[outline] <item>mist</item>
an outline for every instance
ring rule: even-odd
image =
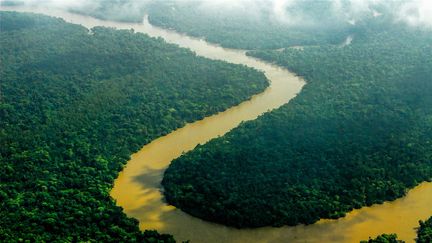
[[[129,0],[105,1],[101,0],[97,1],[75,0],[0,0],[0,4],[11,3],[18,3],[33,7],[39,7],[54,8],[66,10],[80,11],[86,13],[91,13],[103,9],[105,14],[113,19],[121,19],[126,16],[137,15],[144,16],[146,9],[150,6],[160,4],[170,4],[174,5],[191,4],[198,10],[210,14],[237,14],[251,19],[262,20],[270,20],[283,25],[296,27],[309,26],[318,26],[323,24],[336,23],[346,23],[354,25],[365,18],[371,18],[389,17],[396,23],[403,23],[410,26],[432,28],[432,1],[427,0],[405,1],[367,0],[341,0],[319,1],[291,0],[176,0],[168,1],[146,0]],[[301,7],[310,4],[320,4],[326,7],[323,11],[328,21],[317,19],[315,13],[308,12],[308,10]]]

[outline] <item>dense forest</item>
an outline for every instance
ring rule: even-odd
[[[396,234],[383,234],[379,236],[378,236],[374,239],[370,239],[366,241],[367,240],[359,242],[361,243],[405,243],[405,241],[399,240]]]
[[[416,240],[417,243],[428,243],[432,242],[432,217],[427,220],[423,222],[424,221],[421,221],[419,222],[420,226],[417,231],[418,237]]]
[[[141,22],[147,14],[150,23],[157,26],[182,32],[195,37],[201,37],[211,42],[220,44],[225,47],[244,49],[268,49],[283,48],[289,46],[326,44],[342,44],[348,36],[356,34],[361,35],[369,24],[379,25],[390,20],[392,16],[389,14],[375,18],[374,13],[390,13],[395,4],[381,4],[377,2],[373,7],[373,11],[355,11],[355,17],[362,20],[357,22],[349,16],[354,10],[351,2],[343,1],[337,10],[331,1],[293,1],[291,5],[281,10],[286,12],[278,16],[274,11],[274,3],[267,0],[244,1],[240,1],[240,7],[237,3],[227,4],[202,0],[194,1],[148,1],[144,3],[127,0],[114,0],[112,1],[96,1],[95,7],[88,6],[71,8],[70,11],[93,16],[97,18],[131,22]],[[284,19],[284,15],[290,16],[290,19]]]
[[[398,17],[394,15],[395,9],[399,8],[403,2],[367,2],[367,9],[363,6],[359,9],[355,2],[349,1],[340,1],[338,5],[333,1],[317,1],[313,0],[295,1],[277,6],[277,1],[260,0],[250,1],[236,1],[230,4],[202,0],[192,1],[162,1],[152,0],[144,2],[139,2],[127,0],[114,0],[93,6],[78,7],[69,10],[89,15],[97,18],[131,22],[142,22],[146,14],[151,24],[161,27],[178,31],[193,36],[203,38],[210,42],[217,43],[225,47],[244,49],[275,49],[290,46],[316,45],[331,44],[336,45],[343,44],[347,37],[354,36],[359,40],[370,32],[385,25],[387,29]]]
[[[285,67],[306,79],[307,84],[299,95],[288,104],[253,121],[244,123],[225,136],[215,139],[174,161],[165,174],[163,184],[168,202],[197,217],[237,227],[280,226],[312,223],[321,218],[339,218],[352,209],[401,197],[419,182],[432,179],[432,35],[420,29],[409,29],[391,16],[392,4],[380,5],[379,1],[368,11],[356,17],[335,15],[328,1],[299,1],[285,9],[293,17],[311,20],[295,26],[275,17],[273,10],[264,0],[255,2],[244,9],[209,8],[201,1],[151,1],[146,5],[139,1],[121,0],[99,1],[96,8],[78,7],[69,11],[117,21],[140,22],[147,13],[151,24],[186,33],[224,46],[245,49],[260,49],[247,54]],[[263,90],[267,85],[263,75],[253,70],[197,57],[191,52],[129,30],[120,31],[98,27],[91,30],[44,16],[1,12],[0,125],[0,163],[4,169],[0,173],[0,241],[22,240],[39,241],[142,241],[147,242],[174,241],[171,235],[160,235],[155,231],[139,232],[137,221],[126,217],[120,208],[115,206],[108,193],[117,174],[132,153],[151,140],[185,124],[225,109]],[[432,242],[432,219],[420,221],[417,242]],[[366,242],[402,242],[393,234],[384,234]],[[351,44],[341,45],[347,37],[355,39]],[[342,10],[349,13],[351,7],[343,4]],[[249,14],[258,8],[259,16]],[[5,1],[13,5],[21,1]]]
[[[395,199],[404,195],[407,189],[432,178],[432,34],[420,29],[400,28],[397,32],[383,30],[374,34],[369,34],[367,40],[342,47],[329,45],[299,49],[288,48],[283,51],[253,51],[248,54],[287,68],[306,79],[307,83],[300,94],[288,104],[257,119],[243,124],[223,137],[217,138],[173,161],[165,173],[163,183],[165,196],[168,202],[197,217],[237,227],[249,227],[290,225],[315,223],[319,218],[338,218],[355,208]]]
[[[369,8],[357,10],[354,2],[348,1],[340,1],[340,6],[331,1],[293,1],[287,5],[276,6],[276,1],[261,0],[249,1],[238,1],[231,4],[201,0],[195,1],[155,1],[139,2],[127,0],[115,0],[111,1],[96,1],[95,6],[77,7],[69,10],[103,19],[132,22],[141,22],[147,14],[150,23],[157,26],[178,31],[196,37],[201,37],[210,42],[217,43],[225,47],[244,49],[276,49],[291,46],[332,44],[336,45],[343,44],[348,36],[355,36],[359,39],[373,29],[387,24],[394,21],[393,10],[399,6],[402,2],[374,2]],[[275,8],[280,8],[280,12],[276,12]]]
[[[432,217],[430,218],[424,222],[420,220],[419,222],[419,226],[417,229],[417,235],[416,242],[419,243],[428,243],[432,242]],[[383,234],[379,236],[378,236],[374,239],[370,239],[366,241],[362,241],[359,243],[403,243],[406,241],[398,240],[397,234]]]
[[[146,1],[114,0],[108,1],[96,0],[86,4],[69,7],[69,11],[102,19],[129,22],[141,22],[147,14],[150,23],[163,28],[172,29],[193,36],[203,38],[210,42],[217,43],[225,47],[244,49],[271,49],[284,48],[290,46],[317,45],[329,44],[340,45],[350,36],[356,36],[355,41],[359,40],[377,27],[387,26],[391,23],[399,16],[394,16],[394,12],[403,2],[398,1],[388,2],[368,2],[368,8],[356,9],[357,5],[351,1],[340,1],[338,5],[333,1],[292,1],[287,5],[276,6],[278,1],[260,0],[249,1],[243,0],[227,4],[223,2],[202,0],[190,1]],[[23,3],[19,0],[7,0],[7,4],[14,5]]]
[[[150,141],[190,122],[218,112],[237,104],[264,90],[268,83],[264,75],[258,71],[238,65],[197,57],[193,52],[131,30],[119,30],[97,27],[90,30],[78,25],[69,24],[60,19],[41,15],[10,12],[1,12],[0,51],[1,55],[0,84],[0,209],[0,242],[24,241],[29,242],[145,242],[174,241],[170,235],[160,235],[154,231],[140,232],[137,220],[126,217],[121,208],[116,206],[109,194],[113,182],[131,154]]]
[[[341,44],[347,36],[355,32],[354,26],[331,13],[331,1],[297,1],[295,5],[286,10],[292,14],[303,13],[301,17],[309,20],[298,23],[293,23],[294,19],[285,20],[274,15],[272,3],[267,0],[252,1],[245,7],[236,7],[235,3],[231,5],[216,4],[212,5],[205,1],[183,1],[159,3],[147,6],[148,17],[151,24],[165,28],[171,28],[189,35],[203,38],[210,42],[217,43],[225,47],[244,49],[273,49],[298,45]]]

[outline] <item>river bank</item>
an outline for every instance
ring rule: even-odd
[[[391,202],[355,210],[343,218],[336,220],[322,220],[314,225],[276,228],[268,227],[256,229],[235,229],[207,222],[194,218],[171,206],[165,204],[161,193],[160,183],[165,169],[173,159],[192,149],[198,144],[202,144],[213,138],[224,134],[244,121],[251,120],[269,110],[277,108],[292,99],[302,88],[305,82],[286,70],[246,56],[243,50],[226,49],[206,42],[205,41],[155,27],[146,22],[139,24],[120,23],[109,21],[103,21],[88,17],[64,12],[39,9],[13,9],[1,8],[5,10],[16,10],[42,13],[63,18],[69,22],[84,25],[87,29],[98,25],[123,29],[132,29],[156,37],[162,37],[168,42],[191,49],[201,56],[246,65],[264,71],[271,83],[266,91],[239,105],[221,113],[190,124],[150,143],[134,155],[116,181],[111,195],[129,216],[137,218],[142,229],[155,229],[159,231],[173,234],[178,241],[188,239],[194,242],[353,242],[383,233],[397,233],[402,240],[411,241],[415,236],[414,227],[418,226],[418,220],[428,218],[432,213],[432,183],[424,183],[409,191],[406,197]]]

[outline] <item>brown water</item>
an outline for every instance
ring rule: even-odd
[[[242,121],[251,120],[265,112],[285,104],[299,92],[304,84],[302,80],[282,68],[245,56],[245,51],[228,49],[209,44],[202,40],[154,27],[147,23],[141,24],[122,23],[98,20],[94,18],[57,11],[43,9],[6,8],[1,9],[37,12],[64,18],[68,22],[79,24],[89,28],[96,26],[105,26],[126,29],[134,28],[138,32],[144,32],[151,36],[164,38],[168,42],[192,49],[200,56],[243,64],[264,71],[271,83],[270,87],[250,100],[221,113],[190,124],[150,143],[134,154],[115,182],[111,195],[130,217],[139,219],[141,229],[156,229],[161,232],[171,233],[179,240],[189,239],[193,242],[356,242],[378,234],[396,232],[400,238],[409,242],[415,238],[415,229],[419,219],[425,219],[432,215],[432,183],[424,183],[409,191],[405,197],[395,201],[356,210],[337,220],[322,220],[312,225],[280,228],[266,227],[255,229],[236,229],[208,222],[192,217],[173,207],[163,203],[160,191],[160,182],[165,169],[173,159],[192,149],[198,144],[203,144],[211,139],[224,134],[238,125]]]

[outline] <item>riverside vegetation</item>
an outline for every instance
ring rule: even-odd
[[[419,222],[420,226],[417,231],[418,236],[416,240],[417,242],[418,243],[428,243],[432,242],[432,217],[428,219],[428,220]]]
[[[432,217],[425,221],[419,221],[419,227],[417,230],[417,234],[416,243],[428,243],[432,242]],[[406,241],[399,240],[397,239],[397,235],[395,234],[382,234],[374,239],[370,239],[366,241],[361,241],[361,243],[403,243]]]
[[[301,93],[288,104],[253,121],[247,122],[220,138],[216,138],[175,160],[166,171],[162,182],[168,202],[197,217],[237,227],[256,227],[268,225],[278,226],[314,223],[321,218],[339,218],[353,209],[395,199],[404,195],[406,190],[432,178],[432,46],[432,35],[427,31],[402,28],[397,31],[383,31],[369,34],[367,40],[343,47],[328,45],[317,47],[306,47],[302,50],[288,48],[283,51],[253,51],[248,54],[287,68],[297,74],[304,77],[307,82]]]
[[[211,3],[202,0],[194,1],[155,1],[139,2],[127,0],[119,0],[105,1],[97,0],[88,5],[71,7],[69,11],[95,17],[101,19],[128,22],[136,22],[140,23],[147,14],[150,23],[163,28],[175,30],[196,37],[203,38],[210,42],[217,43],[225,47],[241,49],[269,49],[284,48],[288,46],[307,45],[340,44],[350,35],[357,35],[356,38],[361,38],[364,31],[371,29],[371,22],[375,25],[390,21],[394,18],[392,10],[402,2],[375,2],[371,8],[374,12],[356,11],[351,1],[341,1],[340,9],[336,9],[332,1],[294,1],[286,9],[282,9],[290,18],[285,20],[283,16],[275,16],[273,5],[266,0],[256,0],[250,3],[247,8],[236,7],[235,3],[231,4]],[[19,1],[10,0],[5,3],[12,5],[20,5]],[[348,16],[353,15],[362,20],[356,22]],[[379,14],[381,18],[376,18],[375,14]]]
[[[112,183],[131,155],[145,144],[185,124],[218,112],[235,105],[264,90],[268,85],[265,75],[253,69],[198,57],[191,51],[133,31],[96,27],[90,30],[78,25],[69,24],[60,19],[41,15],[10,12],[1,12],[0,50],[1,54],[0,87],[0,163],[2,167],[0,174],[0,241],[27,241],[68,242],[86,241],[113,242],[145,242],[174,241],[170,235],[161,235],[154,231],[140,232],[137,220],[128,218],[109,196]]]
[[[314,28],[305,30],[282,29],[273,23],[269,25],[260,25],[247,18],[236,16],[229,12],[220,12],[210,16],[211,21],[206,20],[207,15],[188,3],[161,3],[165,10],[155,8],[139,9],[127,16],[116,15],[116,20],[140,22],[147,10],[151,23],[167,28],[171,28],[230,47],[247,48],[286,48],[282,51],[254,51],[249,54],[288,68],[307,79],[308,83],[302,93],[289,104],[252,122],[248,122],[225,137],[217,139],[175,161],[166,174],[164,182],[168,201],[188,212],[199,217],[239,227],[254,227],[262,225],[273,225],[311,223],[322,217],[337,218],[354,208],[397,198],[421,181],[431,179],[430,135],[431,131],[430,109],[431,79],[431,35],[421,30],[408,30],[391,24],[386,13],[383,17],[367,16],[369,21],[359,22],[354,25],[344,24],[336,25],[331,35],[321,32],[314,35]],[[110,1],[111,6],[104,6],[96,12],[86,13],[100,18],[113,19],[109,14],[113,9],[129,4],[127,0]],[[430,220],[420,223],[418,242],[430,242]],[[352,45],[341,48],[335,45],[341,43],[347,35],[353,35],[355,39]],[[378,240],[396,240],[396,235],[381,235]],[[293,45],[321,45],[303,47],[303,51],[287,48]],[[377,5],[375,10],[383,14],[390,10]],[[190,22],[187,16],[193,16],[201,21]],[[311,14],[315,11],[312,3],[309,10]],[[207,28],[210,22],[215,29]],[[330,16],[326,22],[333,22]],[[295,187],[291,182],[299,183]],[[288,201],[292,204],[283,206]]]

